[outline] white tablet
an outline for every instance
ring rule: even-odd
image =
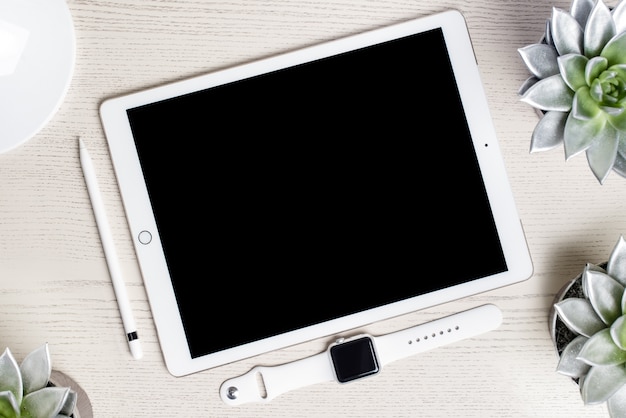
[[[181,376],[392,317],[525,280],[532,274],[531,260],[502,159],[464,18],[456,11],[449,11],[267,58],[197,77],[106,100],[101,107],[101,117],[166,365],[172,375]]]

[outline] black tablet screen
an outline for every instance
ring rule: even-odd
[[[128,114],[191,351],[196,357],[507,270],[441,30],[434,30],[129,110]]]

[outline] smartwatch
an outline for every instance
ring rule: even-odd
[[[499,308],[492,304],[486,304],[420,325],[381,336],[374,336],[363,334],[338,339],[328,347],[326,351],[306,358],[275,366],[256,366],[243,375],[227,380],[220,386],[220,398],[227,404],[233,406],[254,402],[268,402],[276,397],[289,391],[322,382],[333,381],[343,384],[378,374],[385,365],[397,360],[451,343],[478,335],[497,328],[502,323],[502,314]]]

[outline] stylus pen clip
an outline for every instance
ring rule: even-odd
[[[119,264],[117,255],[113,241],[110,225],[109,225],[99,187],[96,178],[94,166],[84,142],[79,137],[80,157],[80,161],[98,229],[104,252],[105,257],[112,282],[126,336],[132,356],[136,359],[140,359],[143,354],[138,336],[134,318]]]

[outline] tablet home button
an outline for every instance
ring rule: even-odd
[[[150,232],[145,230],[143,231],[141,231],[138,236],[139,242],[145,245],[150,243],[152,239],[152,236]]]

